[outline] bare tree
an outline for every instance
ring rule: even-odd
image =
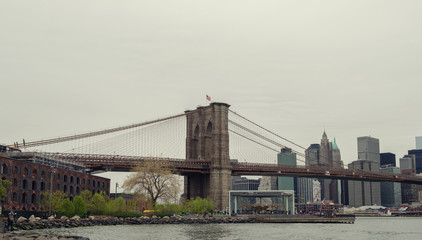
[[[168,202],[174,201],[173,202],[177,201],[180,190],[180,182],[176,175],[173,174],[173,169],[163,166],[152,161],[146,161],[141,165],[137,166],[132,174],[127,177],[122,187],[123,187],[126,192],[133,192],[139,194],[145,194],[149,199],[152,203],[154,207],[159,199]]]

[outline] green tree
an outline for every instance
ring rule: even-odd
[[[7,191],[11,184],[11,182],[7,180],[0,180],[0,201],[2,202],[6,199],[7,193]]]
[[[75,215],[82,217],[87,213],[87,211],[85,203],[81,196],[76,196],[73,200],[74,209],[75,213]]]
[[[203,199],[199,197],[197,197],[197,198],[189,200],[185,206],[187,212],[192,212],[201,214],[212,211],[214,210],[213,201],[207,198]]]
[[[106,206],[106,202],[104,198],[101,194],[96,193],[92,196],[91,200],[92,208],[92,213],[95,214],[100,215],[104,213],[105,211]]]
[[[118,199],[113,200],[113,205],[114,209],[113,209],[115,213],[122,213],[126,211],[126,204],[125,200],[121,197],[116,198]]]
[[[92,212],[92,206],[91,201],[92,195],[91,191],[87,190],[83,190],[83,192],[82,190],[79,196],[83,199],[83,200],[85,204],[86,210],[90,212]]]
[[[50,192],[43,192],[41,196],[41,206],[45,209],[51,210],[51,212],[53,212],[58,213],[63,212],[62,205],[63,201],[67,198],[67,194],[62,192],[63,191],[54,191],[50,196]]]
[[[64,199],[61,206],[62,214],[68,217],[73,217],[74,215],[75,209],[73,203],[67,198],[65,199]]]

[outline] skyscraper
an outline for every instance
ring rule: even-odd
[[[416,138],[415,136],[416,148],[417,149],[422,149],[422,136],[417,136]]]
[[[329,168],[343,168],[343,162],[341,161],[341,157],[340,150],[336,142],[335,137],[333,142],[330,142],[325,131],[324,130],[321,140],[321,144],[311,144],[309,148],[305,152],[305,159],[306,165],[311,166],[323,166]],[[332,200],[333,202],[340,203],[342,198],[340,195],[342,191],[341,190],[341,181],[337,180],[329,179],[318,179],[321,184],[321,191],[322,199],[328,200]]]
[[[358,140],[358,159],[361,160],[366,160],[380,163],[380,154],[379,139],[368,136],[363,136],[365,137],[358,137],[357,142]]]
[[[296,153],[294,153],[288,148],[284,148],[277,154],[278,164],[281,165],[292,165],[296,166],[297,164],[296,157]],[[278,190],[292,190],[296,191],[295,186],[295,178],[293,177],[287,177],[281,176],[283,177],[277,177],[277,182]]]
[[[380,156],[380,166],[388,166],[386,165],[394,166],[395,168],[396,164],[396,158],[395,154],[391,153],[381,153]]]
[[[354,207],[366,206],[373,205],[381,205],[381,201],[380,182],[352,181],[348,180],[349,202],[349,206]],[[365,160],[358,160],[353,162],[348,165],[348,169],[356,169],[370,171],[379,172],[379,163],[371,161]]]
[[[422,173],[422,149],[416,149],[412,150],[409,150],[408,153],[410,155],[414,155],[415,157],[415,162],[416,174]]]
[[[380,183],[381,191],[381,202],[382,206],[389,207],[396,207],[400,206],[402,202],[401,189],[401,183],[393,182],[382,182]],[[381,166],[380,171],[381,172],[393,173],[400,174],[400,168],[394,166],[388,165],[383,165],[385,166]]]
[[[357,141],[358,153],[359,160],[353,162],[348,165],[348,169],[356,169],[377,172],[379,173],[380,163],[379,140],[375,138],[369,137],[358,137]],[[380,189],[381,187],[379,182],[350,181],[348,181],[349,202],[349,206],[357,207],[367,205],[381,205],[381,193]]]

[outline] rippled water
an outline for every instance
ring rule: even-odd
[[[189,225],[185,224],[177,225],[135,225],[113,226],[103,226],[41,230],[39,231],[65,235],[75,235],[88,237],[92,240],[123,240],[146,239],[205,239],[209,240],[226,239],[234,240],[241,239],[254,239],[258,240],[275,239],[287,239],[291,240],[298,239],[358,239],[385,240],[390,239],[411,240],[422,239],[422,218],[357,218],[355,224],[270,224],[266,223],[244,224],[195,224]]]

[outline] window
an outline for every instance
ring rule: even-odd
[[[32,190],[36,191],[37,189],[37,185],[36,181],[33,181],[32,184]]]
[[[32,173],[32,178],[37,178],[37,171],[35,168]]]
[[[26,176],[28,175],[28,168],[25,167],[24,170],[23,175]]]
[[[2,166],[2,170],[1,168],[2,172],[0,173],[7,174],[8,173],[8,169],[6,164],[4,163]]]
[[[44,191],[45,191],[45,183],[43,182],[42,181],[40,187],[41,189],[39,190]]]
[[[28,184],[27,186],[27,180],[25,180],[27,179],[23,180],[22,184],[22,188],[25,189],[27,189]]]

